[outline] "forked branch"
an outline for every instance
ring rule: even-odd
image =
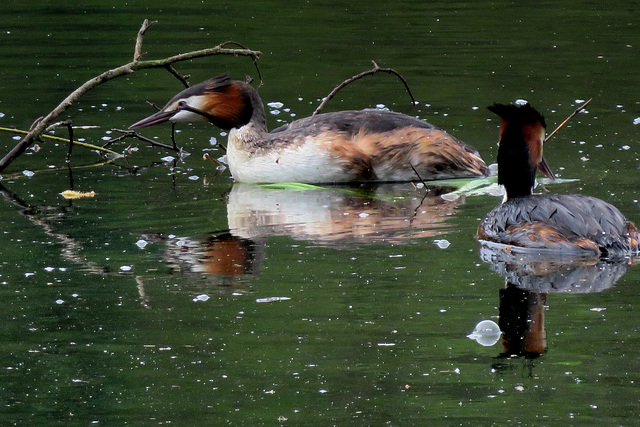
[[[405,79],[396,71],[390,68],[382,68],[374,61],[372,61],[373,69],[357,74],[346,80],[332,90],[316,109],[312,115],[317,115],[322,110],[326,103],[334,97],[336,93],[349,84],[354,82],[364,77],[372,75],[379,72],[382,72],[395,75],[401,80],[413,103],[415,103],[415,99]]]

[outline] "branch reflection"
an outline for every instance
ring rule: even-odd
[[[61,258],[81,266],[86,271],[93,274],[102,275],[108,273],[108,268],[95,262],[89,260],[81,253],[84,249],[82,242],[64,233],[57,230],[59,221],[72,211],[72,200],[68,201],[67,206],[30,205],[22,199],[15,193],[9,190],[0,183],[0,197],[9,204],[18,208],[20,213],[36,226],[41,228],[46,235],[54,238],[61,247],[60,253]]]

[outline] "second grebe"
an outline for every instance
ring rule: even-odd
[[[543,170],[549,177],[553,177],[542,156],[545,127],[544,117],[527,103],[523,106],[495,104],[488,109],[501,117],[501,126],[498,156],[498,183],[504,185],[506,192],[506,201],[491,211],[479,226],[478,237],[483,240],[511,245],[517,247],[587,253],[616,256],[638,253],[638,229],[614,206],[594,197],[579,195],[532,195],[537,167]]]
[[[397,112],[376,110],[344,111],[322,114],[298,120],[268,133],[263,104],[256,90],[248,83],[230,80],[225,74],[191,87],[177,94],[158,113],[132,124],[131,129],[142,128],[169,121],[174,122],[208,121],[224,130],[229,130],[227,158],[231,173],[236,182],[257,183],[298,182],[311,183],[337,183],[367,181],[393,182],[488,176],[489,170],[476,149],[426,122]]]

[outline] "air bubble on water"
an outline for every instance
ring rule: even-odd
[[[491,346],[495,344],[499,339],[502,333],[497,323],[491,320],[483,320],[478,323],[471,334],[467,335],[467,338],[474,340],[483,346]]]
[[[439,240],[434,240],[434,243],[441,249],[445,249],[449,247],[451,243],[447,240],[445,239],[441,239]]]

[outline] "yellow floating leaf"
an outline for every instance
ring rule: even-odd
[[[64,198],[69,200],[74,199],[89,197],[94,197],[96,193],[94,191],[86,192],[80,192],[72,190],[66,190],[59,194]]]

